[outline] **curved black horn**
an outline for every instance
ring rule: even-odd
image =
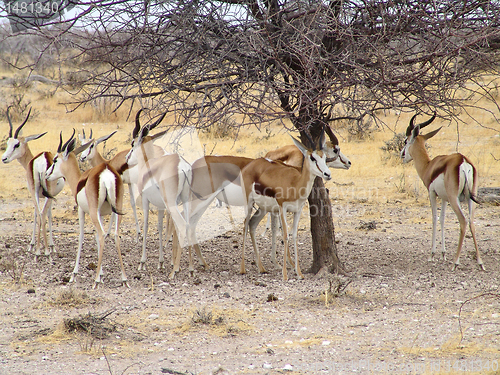
[[[328,124],[325,124],[324,126],[324,130],[328,136],[330,140],[333,145],[338,145],[339,143],[338,138],[337,138]]]
[[[139,119],[141,113],[143,109],[141,107],[137,113],[135,119],[135,127],[132,134],[133,138],[135,139],[139,133],[141,127]]]
[[[82,129],[83,137],[84,140],[88,139],[86,138],[85,129]]]
[[[420,129],[421,129],[433,122],[436,117],[436,112],[434,112],[433,116],[428,120],[420,124],[419,125]]]
[[[7,107],[6,116],[7,117],[9,124],[9,138],[12,138],[13,125],[12,124],[9,113],[9,110],[11,106],[9,106]]]
[[[320,136],[318,140],[318,145],[317,150],[321,150],[325,139],[325,131],[324,126]]]
[[[26,124],[29,118],[31,111],[32,108],[30,108],[27,116],[23,123],[17,128],[15,134],[14,133],[14,138],[17,138],[19,134],[19,133],[24,125]]]
[[[304,134],[309,143],[309,148],[310,146],[313,150],[315,147],[315,145],[311,137],[306,130],[305,132],[304,130]]]
[[[63,142],[62,135],[62,130],[60,133],[60,140],[59,145],[57,151],[58,153],[62,152],[62,146]]]
[[[151,130],[155,128],[157,126],[162,122],[166,115],[166,111],[165,114],[164,112],[156,122],[149,126],[149,130]]]
[[[406,135],[407,137],[410,136],[413,130],[414,126],[414,124],[417,114],[416,114],[411,118],[408,128],[407,126]]]
[[[69,140],[64,144],[61,150],[62,152],[62,150],[66,150],[68,145],[72,140],[74,136],[76,131],[75,130],[73,127],[73,133]]]
[[[93,131],[94,130],[90,129],[90,135],[89,139],[92,139],[93,137]]]

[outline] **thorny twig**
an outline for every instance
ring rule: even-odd
[[[460,333],[461,337],[458,345],[462,343],[464,336],[463,328],[462,327],[461,318],[462,310],[466,304],[471,302],[474,300],[485,297],[500,299],[500,294],[492,293],[483,293],[479,295],[478,295],[467,300],[462,303],[459,310],[459,316],[458,314]]]

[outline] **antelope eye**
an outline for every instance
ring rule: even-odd
[[[315,160],[314,156],[310,155],[310,160],[314,162],[316,162],[316,158]]]
[[[16,143],[18,144],[15,144],[13,148],[15,149],[19,147],[20,145],[20,143]]]

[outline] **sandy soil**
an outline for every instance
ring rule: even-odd
[[[429,204],[423,201],[410,206],[397,201],[379,205],[345,200],[334,202],[338,254],[349,273],[345,276],[306,274],[305,280],[296,280],[291,270],[289,282],[281,281],[281,271],[273,267],[269,255],[270,239],[259,237],[267,274],[257,274],[251,245],[247,251],[247,275],[238,274],[242,242],[241,228],[236,226],[202,243],[202,251],[211,268],[207,272],[198,267],[193,278],[187,271],[187,256],[183,253],[181,273],[173,280],[168,279],[170,252],[166,271],[157,269],[157,237],[153,214],[150,220],[148,271],[137,271],[141,248],[134,242],[134,231],[130,215],[123,221],[122,242],[126,270],[131,289],[122,288],[112,239],[107,242],[105,253],[105,284],[92,291],[96,255],[90,223],[86,228],[86,239],[79,277],[75,285],[68,284],[77,246],[77,217],[69,200],[58,199],[54,213],[57,254],[51,261],[43,257],[36,262],[26,251],[30,236],[31,220],[29,201],[25,199],[14,201],[5,197],[0,202],[2,209],[0,217],[0,374],[186,374],[371,373],[495,373],[500,362],[500,297],[498,293],[500,282],[498,235],[500,220],[497,207],[482,204],[476,212],[477,234],[487,272],[480,270],[474,258],[472,239],[467,235],[459,269],[451,271],[451,260],[458,240],[458,223],[449,209],[446,224],[447,259],[427,262],[431,244],[431,221]],[[308,229],[305,221],[299,233],[301,267],[307,270],[312,258]],[[91,318],[93,333],[67,330]],[[213,231],[216,225],[208,222],[204,230]],[[213,216],[220,209],[210,207]]]

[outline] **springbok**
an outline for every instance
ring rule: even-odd
[[[223,184],[229,183],[217,196],[218,200],[225,203],[229,206],[246,206],[247,201],[240,184],[239,175],[242,169],[248,164],[254,160],[246,157],[230,156],[204,156],[193,162],[192,167],[193,174],[192,191],[195,195],[205,197],[212,193]],[[350,161],[345,155],[340,152],[339,143],[337,138],[328,125],[324,129],[331,140],[324,143],[324,151],[326,155],[327,166],[331,168],[349,169],[351,165]],[[300,149],[295,145],[287,145],[267,153],[265,158],[280,161],[296,167],[302,167],[303,155]],[[272,215],[273,219],[272,226],[272,247],[271,258],[273,263],[279,267],[276,257],[276,238],[277,228],[276,221],[279,215]],[[192,238],[192,242],[197,243],[196,238]],[[196,206],[192,201],[192,209]],[[191,233],[195,236],[195,228]],[[191,225],[197,226],[192,220]]]
[[[326,125],[324,129],[330,140],[325,142],[323,151],[326,155],[326,163],[329,168],[340,169],[349,169],[351,166],[351,162],[340,150],[338,139],[333,132],[330,126]],[[265,156],[265,158],[277,161],[280,161],[286,164],[297,167],[301,167],[303,158],[302,152],[294,145],[288,145],[268,152]]]
[[[61,131],[58,152],[54,158],[52,166],[47,170],[47,180],[52,181],[64,177],[68,183],[77,203],[79,219],[79,243],[75,265],[70,282],[74,282],[78,273],[84,235],[85,213],[89,214],[97,232],[98,262],[95,281],[93,288],[97,287],[102,281],[102,262],[104,247],[104,230],[102,220],[102,215],[107,215],[113,212],[117,215],[115,227],[115,246],[117,251],[121,269],[121,280],[123,285],[129,287],[123,263],[120,247],[119,229],[121,221],[124,187],[120,176],[116,170],[107,163],[102,163],[81,174],[75,153],[81,152],[88,144],[81,147],[75,151],[76,138],[74,138],[75,131],[67,142],[63,144]]]
[[[326,155],[326,163],[329,168],[340,169],[344,169],[348,170],[351,166],[351,161],[340,150],[338,139],[333,132],[329,125],[325,125],[324,129],[326,134],[328,135],[329,141],[326,141],[324,147],[324,152]],[[303,160],[303,153],[294,145],[288,145],[268,152],[265,156],[266,159],[280,161],[288,165],[301,168]],[[279,216],[276,214],[270,213],[263,234],[264,236],[271,225],[272,241],[272,246],[271,261],[277,266],[279,266],[276,257],[276,245],[277,223]]]
[[[431,123],[436,118],[435,113],[432,118],[421,124],[414,125],[416,114],[412,117],[406,131],[405,145],[401,153],[401,157],[404,163],[414,160],[417,172],[428,191],[431,204],[433,225],[432,242],[432,248],[429,261],[434,259],[436,247],[437,215],[437,207],[436,196],[442,199],[440,219],[442,240],[442,255],[445,260],[445,249],[444,226],[446,203],[449,202],[460,223],[460,233],[457,252],[454,258],[453,271],[459,264],[459,259],[467,225],[467,221],[459,203],[467,200],[469,211],[469,225],[474,243],[477,261],[481,269],[485,270],[478,247],[475,234],[474,217],[478,178],[476,169],[467,157],[458,153],[437,156],[431,160],[425,148],[425,142],[438,133],[441,127],[424,135],[420,135],[420,130]]]
[[[86,138],[85,131],[82,132],[84,136],[80,136],[80,141],[82,145],[90,144],[88,148],[80,154],[80,161],[83,162],[88,161],[92,167],[94,167],[104,162],[109,163],[120,175],[124,184],[127,184],[129,188],[130,203],[134,216],[136,228],[136,242],[139,242],[140,232],[141,231],[137,215],[136,204],[136,196],[135,192],[137,188],[138,172],[138,167],[136,166],[130,167],[126,161],[126,156],[130,149],[127,149],[117,153],[114,157],[108,160],[104,159],[101,154],[97,151],[97,145],[106,141],[114,135],[116,131],[96,139],[92,139],[92,128],[88,139]],[[159,157],[165,154],[164,148],[154,145],[154,157]],[[112,215],[112,219],[110,222],[110,226],[106,235],[109,235],[112,227],[115,215]],[[152,137],[154,140],[162,136],[166,132],[162,132]],[[143,269],[141,268],[142,262],[139,266],[139,270]]]
[[[173,269],[169,278],[173,278],[180,269],[180,259],[181,247],[187,243],[189,238],[189,220],[190,214],[189,205],[190,187],[192,175],[190,164],[177,154],[169,154],[158,158],[154,158],[153,142],[149,132],[153,129],[162,121],[166,114],[164,114],[152,124],[141,127],[139,119],[140,110],[136,116],[136,125],[134,129],[132,147],[126,157],[127,163],[132,166],[137,165],[139,170],[138,183],[138,189],[142,197],[144,216],[143,256],[141,263],[145,260],[146,237],[148,221],[149,202],[153,204],[161,210],[167,210],[174,223],[179,245],[173,249]],[[189,253],[189,272],[194,273],[191,255],[191,247],[188,243]],[[182,203],[184,210],[183,215],[180,211],[178,203]],[[198,258],[202,259],[200,253]]]
[[[64,179],[60,178],[55,181],[47,183],[45,177],[47,169],[52,165],[53,157],[50,152],[43,152],[34,157],[29,147],[28,142],[38,139],[47,133],[44,133],[23,137],[19,135],[23,127],[28,121],[31,111],[30,109],[26,118],[13,134],[13,128],[9,112],[9,108],[7,108],[7,117],[9,124],[9,136],[6,149],[2,157],[2,163],[9,163],[16,158],[26,171],[28,186],[29,191],[32,197],[34,205],[34,220],[32,236],[28,251],[32,251],[35,247],[35,261],[41,255],[40,242],[40,236],[42,236],[45,249],[45,255],[51,258],[51,253],[55,252],[52,230],[52,198],[56,196],[64,187]],[[46,223],[48,217],[49,235],[49,240],[47,240]],[[40,202],[42,196],[46,197],[42,206]]]
[[[285,246],[282,272],[284,281],[288,279],[286,262],[289,255],[286,215],[289,211],[294,213],[292,236],[295,253],[295,272],[300,279],[304,278],[300,269],[298,255],[297,241],[296,241],[298,225],[303,206],[312,189],[314,179],[317,175],[327,180],[331,180],[331,174],[326,164],[326,155],[323,150],[324,146],[324,133],[316,147],[310,139],[312,148],[308,149],[299,141],[292,137],[294,143],[299,149],[303,155],[302,169],[262,158],[257,159],[247,165],[242,171],[243,186],[247,202],[241,265],[239,273],[245,274],[244,257],[247,231],[250,230],[250,234],[254,248],[257,265],[261,273],[265,271],[261,261],[259,252],[255,238],[255,230],[258,224],[267,212],[278,212],[281,218],[283,235],[283,241]],[[259,207],[256,213],[252,216],[252,208],[255,203]]]

